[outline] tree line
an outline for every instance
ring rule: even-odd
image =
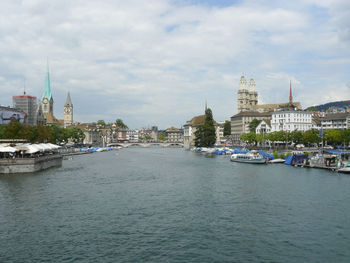
[[[295,144],[299,144],[303,143],[309,146],[312,144],[318,144],[324,141],[329,145],[337,146],[338,145],[348,145],[350,142],[350,129],[342,130],[337,129],[333,129],[323,130],[322,134],[319,133],[321,131],[314,129],[303,132],[304,131],[297,131],[288,132],[282,131],[274,132],[263,134],[256,133],[253,131],[241,135],[241,140],[246,142],[252,144],[262,143],[266,141],[275,142],[292,142]]]
[[[0,139],[24,139],[31,143],[46,143],[48,142],[57,144],[58,143],[71,141],[77,143],[82,142],[86,136],[80,127],[73,126],[66,128],[61,127],[56,125],[45,126],[39,125],[35,126],[31,126],[19,123],[17,120],[12,120],[9,124],[4,125],[0,125]]]

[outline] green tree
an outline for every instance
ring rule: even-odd
[[[251,143],[255,143],[256,141],[256,134],[254,132],[251,132],[247,133],[243,133],[240,137],[241,140],[251,144]]]
[[[76,126],[72,126],[66,129],[66,136],[72,140],[73,142],[78,143],[83,142],[85,135],[81,128]]]
[[[39,125],[37,127],[38,138],[37,136],[37,142],[43,143],[45,142],[49,142],[51,137],[52,138],[53,138],[52,131],[50,128],[51,127]]]
[[[300,144],[298,143],[302,142],[303,138],[303,132],[301,131],[294,130],[296,131],[293,131],[289,133],[289,137],[288,139],[296,144]]]
[[[229,121],[225,121],[224,125],[224,129],[223,132],[224,136],[232,135],[231,134],[231,122]]]
[[[106,124],[104,120],[98,120],[97,123],[97,125],[104,127],[106,126]]]
[[[123,129],[127,129],[129,127],[121,120],[123,119],[117,119],[115,123],[117,126]]]
[[[0,139],[4,139],[4,132],[6,125],[0,125]]]
[[[205,120],[203,125],[198,126],[196,131],[195,132],[195,145],[198,147],[212,147],[215,145],[216,139],[216,134],[215,129],[214,122],[211,109],[207,108],[205,112]]]
[[[350,142],[350,129],[345,129],[347,130],[343,130],[342,133],[342,140],[347,146]]]
[[[23,139],[22,134],[23,136],[23,125],[16,120],[14,119],[12,119],[5,127],[3,133],[4,138],[7,139]]]
[[[254,132],[255,134],[256,130],[257,127],[261,121],[258,120],[254,118],[249,124],[248,127],[250,131],[250,132]]]
[[[255,141],[261,143],[262,143],[264,139],[262,134],[256,134],[255,137]]]
[[[158,138],[159,141],[165,141],[166,139],[166,134],[164,133],[159,133]]]
[[[302,142],[309,145],[311,143],[318,143],[322,141],[322,140],[319,136],[319,131],[314,129],[310,130],[308,130],[303,133]]]
[[[329,143],[333,145],[337,145],[341,144],[342,140],[342,134],[341,130],[335,129],[325,130],[325,140]]]
[[[203,125],[198,125],[194,133],[195,137],[194,142],[196,147],[200,147],[204,146],[203,143],[204,138]]]
[[[59,143],[64,141],[67,142],[68,137],[66,133],[66,130],[70,128],[64,129],[64,128],[57,125],[52,125],[50,126],[49,126],[51,131],[49,141],[53,143]]]

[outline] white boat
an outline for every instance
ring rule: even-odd
[[[271,160],[268,162],[273,164],[274,163],[285,163],[285,160],[283,159],[272,159],[274,160]]]
[[[231,161],[236,162],[248,163],[257,164],[266,164],[267,162],[267,160],[261,155],[257,152],[248,152],[250,153],[242,154],[243,153],[236,154],[232,154],[230,158]]]
[[[343,166],[340,167],[340,169],[339,167],[337,171],[340,173],[346,173],[350,174],[350,162],[344,162]]]

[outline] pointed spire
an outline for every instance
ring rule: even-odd
[[[49,67],[48,60],[47,61],[47,70],[45,82],[45,88],[44,93],[42,97],[42,98],[47,97],[48,100],[50,100],[52,96],[51,92],[50,83]]]
[[[72,106],[71,97],[70,96],[70,92],[68,92],[66,101],[65,106]]]
[[[289,100],[289,104],[292,104],[293,102],[292,90],[291,83],[291,79],[290,82],[290,91]]]
[[[26,95],[26,90],[25,87],[26,89],[25,84],[25,77],[23,80],[23,94]]]

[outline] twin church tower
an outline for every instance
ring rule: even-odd
[[[71,101],[70,94],[69,92],[68,92],[65,105],[64,106],[64,118],[63,120],[59,120],[54,117],[53,110],[53,106],[54,102],[51,90],[49,69],[47,65],[47,70],[45,82],[45,89],[41,99],[41,105],[43,114],[46,121],[46,124],[55,124],[62,125],[65,127],[67,127],[73,124],[73,105]]]
[[[238,112],[247,111],[252,111],[254,107],[254,106],[258,104],[258,94],[256,91],[256,86],[255,82],[253,78],[251,78],[249,83],[249,87],[247,89],[247,82],[244,76],[241,76],[240,83],[240,87],[238,91]]]

